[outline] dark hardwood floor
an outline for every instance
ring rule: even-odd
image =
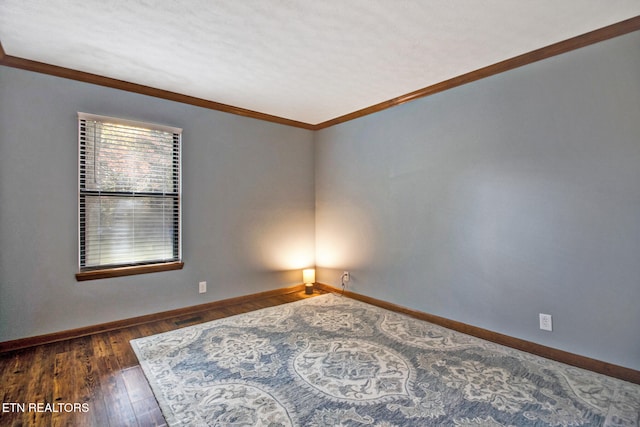
[[[7,352],[0,354],[0,426],[159,426],[166,425],[163,417],[129,342],[133,339],[246,312],[310,297],[302,291],[219,308],[78,338]]]

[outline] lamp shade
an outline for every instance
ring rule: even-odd
[[[306,284],[315,283],[315,269],[304,269],[303,272],[303,282]]]

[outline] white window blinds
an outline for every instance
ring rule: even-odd
[[[173,262],[181,259],[181,129],[79,113],[79,257],[80,271],[127,266]]]

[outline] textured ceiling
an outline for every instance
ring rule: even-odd
[[[640,15],[640,0],[348,0],[189,0],[0,0],[0,41],[7,55],[51,64],[175,92],[311,124],[323,122],[551,44]]]

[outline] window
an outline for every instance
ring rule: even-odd
[[[83,280],[181,268],[181,129],[87,114],[79,113],[79,272],[76,276],[78,280]]]

